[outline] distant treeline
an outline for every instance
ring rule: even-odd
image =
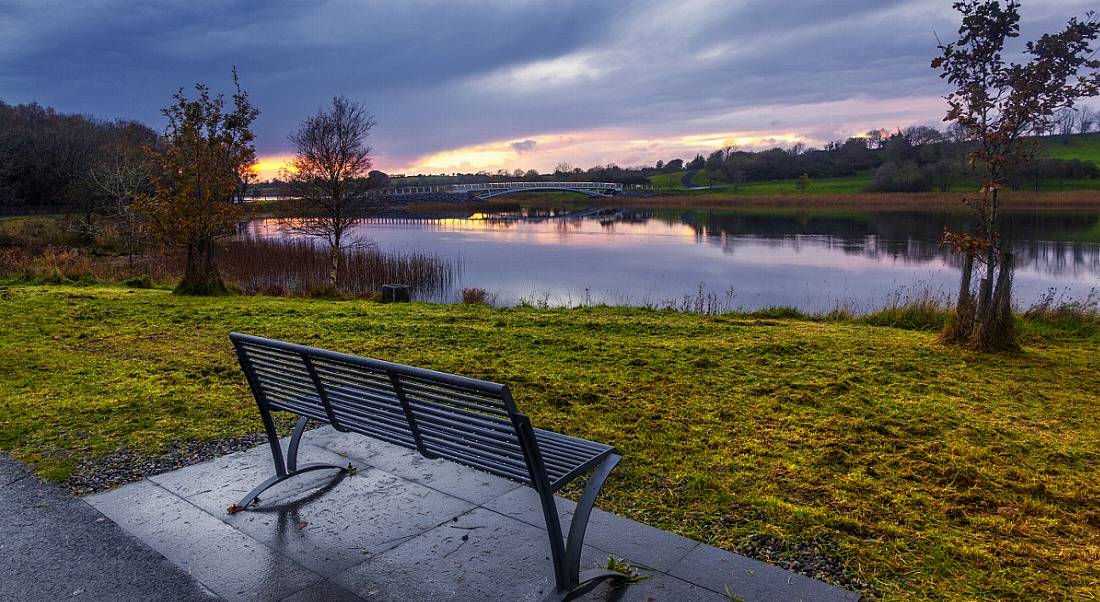
[[[54,211],[63,209],[79,213],[93,211],[98,200],[92,181],[93,170],[111,157],[119,146],[139,147],[157,145],[157,134],[147,126],[133,121],[106,121],[79,114],[63,114],[37,104],[9,105],[0,100],[0,212]]]
[[[704,156],[700,154],[689,161],[677,158],[650,166],[623,167],[613,164],[595,166],[585,169],[562,163],[550,174],[521,170],[391,178],[378,171],[370,172],[371,189],[389,185],[414,186],[520,180],[533,181],[603,181],[637,185],[649,185],[651,176],[699,169],[713,180],[737,186],[743,183],[805,178],[816,179],[871,174],[869,191],[900,192],[943,190],[976,183],[966,161],[970,143],[955,130],[942,131],[926,126],[915,126],[894,131],[876,130],[816,149],[801,144],[755,152],[738,149],[733,142]],[[158,145],[157,133],[143,124],[130,121],[108,121],[77,114],[63,114],[37,104],[9,105],[0,100],[0,213],[25,213],[61,210],[91,216],[102,204],[92,177],[99,165],[110,164],[121,147],[132,149]],[[1040,155],[1007,179],[1015,189],[1035,187],[1051,179],[1100,179],[1100,171],[1092,161],[1052,159]],[[1038,133],[1050,140],[1068,140],[1073,127]],[[278,194],[280,187],[278,183],[258,185],[253,192]],[[1087,133],[1095,126],[1090,121],[1079,121],[1077,131]]]
[[[867,190],[875,192],[916,192],[936,190],[947,191],[961,182],[977,184],[968,162],[970,142],[955,130],[943,132],[929,126],[913,126],[890,133],[878,130],[840,142],[831,142],[821,149],[807,148],[801,144],[758,152],[745,152],[730,148],[716,150],[707,157],[698,156],[683,169],[704,169],[711,178],[734,185],[746,182],[795,179],[804,176],[810,178],[835,178],[870,173],[873,179]],[[1040,154],[1007,179],[1015,189],[1049,179],[1091,179],[1100,176],[1097,165],[1090,161],[1045,158]],[[676,171],[680,168],[678,160],[672,162]]]
[[[534,170],[504,170],[447,176],[416,176],[390,179],[390,183],[400,186],[417,186],[500,181],[602,181],[649,185],[651,176],[699,169],[713,180],[735,186],[749,182],[789,180],[805,176],[812,179],[867,175],[873,177],[867,191],[896,192],[946,191],[957,185],[976,185],[977,179],[970,169],[967,160],[970,143],[955,130],[945,132],[929,126],[914,126],[894,131],[874,130],[864,135],[829,143],[819,149],[797,143],[789,147],[757,151],[740,150],[732,143],[705,156],[698,154],[689,162],[679,158],[658,162],[653,166],[623,167],[614,164],[594,166],[586,169],[562,163],[550,174],[541,174]],[[1008,179],[1013,188],[1038,187],[1042,181],[1057,179],[1100,179],[1100,170],[1093,161],[1046,158],[1041,153]],[[1070,133],[1060,132],[1057,139],[1062,142],[1070,140]],[[1055,132],[1042,132],[1044,139],[1055,140]]]

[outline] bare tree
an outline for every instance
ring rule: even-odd
[[[736,140],[732,137],[724,140],[721,148],[723,160],[728,159],[732,153],[736,150],[738,146]]]
[[[151,192],[153,187],[154,163],[147,148],[152,141],[142,141],[139,137],[143,132],[136,128],[128,128],[133,131],[121,131],[117,139],[101,148],[97,159],[89,170],[88,179],[93,193],[105,200],[106,214],[118,222],[127,253],[129,266],[133,267],[135,254],[144,246],[146,235],[144,215],[137,206],[138,200]]]
[[[1054,116],[1054,122],[1058,133],[1062,138],[1062,143],[1067,144],[1077,125],[1077,111],[1071,107],[1066,107],[1057,111]]]
[[[283,220],[283,227],[292,232],[322,239],[328,244],[331,261],[329,284],[333,289],[337,288],[340,256],[349,231],[359,220],[353,205],[364,199],[369,188],[368,174],[372,165],[371,150],[365,143],[376,121],[361,105],[342,96],[333,97],[331,107],[322,109],[302,122],[297,131],[288,137],[296,148],[296,155],[284,176],[297,200],[296,216]]]
[[[1080,133],[1085,134],[1090,133],[1097,124],[1098,120],[1098,114],[1096,110],[1084,105],[1079,111],[1078,125]]]

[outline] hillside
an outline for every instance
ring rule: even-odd
[[[1090,161],[1100,166],[1100,133],[1091,133],[1089,134],[1078,134],[1070,136],[1066,141],[1060,136],[1045,137],[1042,142],[1043,154],[1048,157],[1057,159],[1070,160],[1074,159]]]

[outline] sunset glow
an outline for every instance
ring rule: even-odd
[[[291,164],[294,155],[284,154],[259,156],[256,162],[251,169],[259,181],[266,181],[280,177],[280,172],[285,169],[293,170]]]

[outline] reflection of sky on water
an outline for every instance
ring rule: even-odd
[[[457,219],[419,220],[368,220],[357,227],[357,236],[375,242],[383,249],[427,252],[460,259],[462,267],[455,288],[480,287],[498,295],[498,303],[547,300],[552,304],[606,303],[619,304],[662,304],[696,294],[702,282],[706,290],[723,298],[730,288],[736,294],[733,304],[747,309],[787,304],[811,311],[825,311],[839,304],[859,309],[881,306],[898,293],[917,288],[950,293],[957,285],[957,260],[938,249],[937,238],[943,226],[943,217],[917,218],[893,213],[854,220],[697,215],[690,212],[681,215],[597,217],[578,219],[515,220]],[[1079,297],[1100,284],[1100,244],[1026,238],[1047,235],[1072,236],[1072,232],[1096,229],[1094,216],[1044,229],[1042,220],[1029,217],[1009,227],[1019,259],[1016,281],[1017,299],[1027,305],[1052,286]],[[254,234],[275,234],[278,230],[270,223],[253,223]]]

